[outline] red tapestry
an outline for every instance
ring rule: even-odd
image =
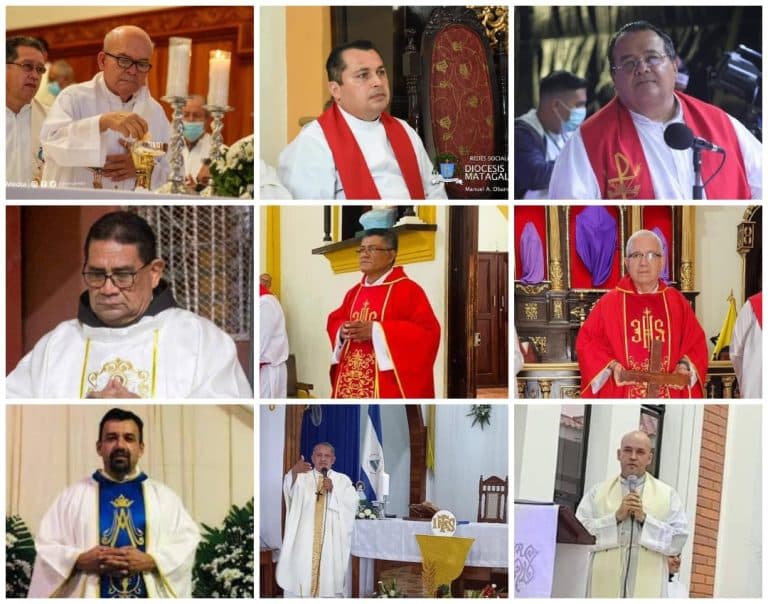
[[[507,181],[498,179],[498,163],[494,161],[494,119],[491,84],[485,49],[477,34],[465,26],[454,25],[446,28],[436,35],[432,57],[430,87],[430,104],[433,141],[437,153],[451,153],[460,159],[461,164],[459,177],[464,178],[464,185],[458,189],[466,194],[486,192],[494,186],[507,187]],[[493,171],[497,178],[491,176],[488,171]]]

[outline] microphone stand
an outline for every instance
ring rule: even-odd
[[[692,150],[693,152],[693,159],[694,181],[692,192],[692,199],[697,200],[703,199],[704,186],[701,171],[701,149],[694,145]]]

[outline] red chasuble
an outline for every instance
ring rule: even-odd
[[[341,306],[328,316],[327,330],[333,347],[337,334],[344,321],[376,321],[381,325],[389,353],[394,365],[394,370],[381,371],[378,366],[372,341],[358,342],[346,341],[343,346],[340,362],[331,366],[332,398],[434,398],[433,368],[440,339],[440,327],[430,304],[422,288],[407,277],[401,267],[395,267],[382,284],[365,288],[362,281],[347,293]]]
[[[650,172],[641,143],[630,114],[618,98],[614,97],[610,102],[582,125],[580,131],[589,160],[598,183],[602,199],[655,199]],[[676,96],[682,105],[685,124],[698,136],[714,142],[725,149],[727,153],[723,167],[717,175],[705,188],[707,199],[751,199],[751,193],[737,136],[732,124],[726,113],[714,106],[678,92]],[[702,176],[705,182],[717,169],[723,158],[719,153],[703,152],[702,157]]]
[[[615,289],[605,294],[597,303],[578,332],[576,348],[581,375],[582,397],[617,398],[642,398],[646,396],[647,384],[617,386],[612,375],[597,393],[593,393],[591,383],[613,360],[617,360],[628,370],[649,371],[651,340],[662,340],[662,372],[672,373],[680,359],[686,358],[698,376],[696,385],[679,390],[666,386],[659,386],[659,398],[701,398],[703,393],[701,384],[706,380],[708,365],[705,335],[689,303],[679,291],[660,282],[657,292],[639,295],[629,275],[623,277]]]
[[[346,199],[351,200],[356,199],[365,200],[382,199],[372,177],[364,156],[347,122],[335,102],[317,120],[328,143],[339,175]],[[389,114],[383,111],[380,118],[390,144],[412,199],[425,199],[417,157],[410,139],[403,125]]]
[[[758,292],[760,293],[755,294],[748,299],[754,313],[760,329],[762,329],[762,292]]]

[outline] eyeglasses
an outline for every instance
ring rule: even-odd
[[[376,252],[380,252],[389,251],[393,250],[395,248],[381,248],[373,246],[361,246],[355,250],[357,255],[361,255],[365,253],[372,254]]]
[[[7,62],[6,65],[13,65],[21,67],[28,74],[35,70],[41,76],[46,73],[47,69],[44,65],[26,62],[25,63]]]
[[[134,60],[128,57],[115,55],[104,51],[104,54],[116,60],[118,67],[124,70],[128,70],[135,65],[138,71],[145,74],[151,70],[152,66],[150,62],[143,60]]]
[[[662,254],[655,252],[649,251],[647,252],[636,252],[629,254],[628,258],[630,261],[637,262],[644,257],[649,263],[655,259],[658,259],[662,257]]]
[[[96,289],[103,287],[108,279],[119,289],[130,289],[135,283],[135,278],[138,273],[152,262],[151,260],[135,271],[120,271],[112,273],[108,273],[101,271],[84,271],[81,273],[87,286]]]
[[[612,67],[612,71],[619,71],[620,70],[626,73],[633,73],[641,63],[645,63],[650,68],[655,68],[661,65],[667,56],[666,54],[650,53],[640,58],[627,58],[618,65]]]

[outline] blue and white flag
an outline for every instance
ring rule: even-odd
[[[366,495],[369,501],[380,500],[383,492],[384,461],[382,433],[379,404],[368,404],[368,414],[363,433],[360,461],[361,465],[360,480],[364,483]]]

